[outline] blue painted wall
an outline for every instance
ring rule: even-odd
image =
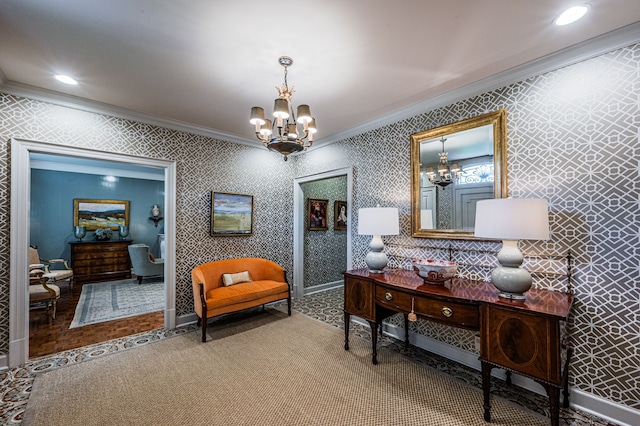
[[[153,204],[164,205],[164,182],[160,181],[118,177],[108,180],[106,176],[37,169],[31,169],[30,245],[37,245],[40,257],[70,259],[70,249],[69,242],[78,240],[73,236],[73,207],[75,198],[126,200],[130,201],[130,231],[128,239],[132,239],[134,243],[144,243],[149,245],[154,256],[160,257],[158,234],[163,233],[163,221],[159,222],[157,228],[149,218]],[[94,239],[94,231],[88,231],[83,241]],[[112,239],[119,239],[119,233],[114,230]]]

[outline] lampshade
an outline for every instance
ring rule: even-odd
[[[307,123],[311,122],[312,118],[309,105],[303,104],[298,106],[297,111],[297,122],[302,123]]]
[[[481,237],[508,240],[520,240],[524,239],[541,240],[549,239],[548,205],[546,200],[527,198],[523,199],[511,198],[491,199],[478,201],[476,205],[475,237]]]
[[[431,209],[421,209],[420,214],[420,229],[434,229],[433,222],[433,213]]]
[[[362,208],[358,210],[358,235],[399,235],[399,223],[398,208],[390,208],[376,207],[374,208]]]

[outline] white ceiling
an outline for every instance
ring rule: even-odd
[[[640,22],[640,0],[591,0],[591,10],[581,21],[565,27],[552,26],[552,20],[565,8],[577,2],[566,0],[324,0],[320,1],[198,0],[181,1],[133,0],[1,0],[0,5],[0,89],[7,92],[83,105],[88,109],[114,109],[124,115],[144,120],[162,120],[175,126],[186,125],[201,132],[243,143],[257,143],[248,120],[251,106],[263,106],[269,115],[278,92],[274,87],[283,83],[283,69],[276,60],[286,54],[295,60],[287,75],[289,84],[295,86],[294,104],[308,103],[318,123],[318,142],[334,140],[375,122],[480,81],[485,81],[535,60],[621,28],[625,36],[640,39]],[[81,84],[70,87],[51,78],[56,72],[74,76]]]

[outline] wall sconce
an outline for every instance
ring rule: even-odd
[[[154,222],[154,226],[157,227],[159,221],[163,220],[158,204],[154,204],[151,211],[152,216],[148,218]]]

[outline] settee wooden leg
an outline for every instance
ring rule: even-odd
[[[291,306],[291,297],[289,296],[287,300],[288,308],[288,316],[291,316],[292,311]]]
[[[202,321],[202,341],[203,343],[206,342],[206,335],[207,321],[208,320],[204,319]]]
[[[137,277],[138,281],[138,285],[141,285],[142,283],[143,277],[141,276],[139,276]]]

